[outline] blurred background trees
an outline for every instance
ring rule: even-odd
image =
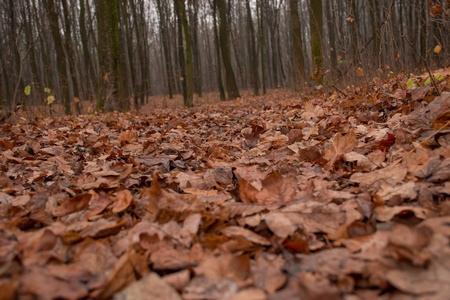
[[[441,67],[448,67],[450,60],[450,2],[445,0],[172,0],[0,0],[0,104],[2,110],[12,110],[18,105],[41,105],[52,99],[63,105],[66,114],[86,113],[80,105],[81,101],[95,102],[97,109],[106,111],[136,109],[147,103],[150,95],[165,94],[172,98],[174,94],[183,94],[186,106],[192,106],[194,95],[201,97],[204,92],[219,92],[221,100],[238,98],[242,90],[251,90],[256,95],[265,93],[268,88],[294,88],[300,91],[307,86],[356,84],[369,81],[375,76],[389,76],[390,71],[420,72]]]

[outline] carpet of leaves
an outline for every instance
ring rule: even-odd
[[[207,104],[191,109],[155,109],[148,113],[112,113],[29,121],[0,125],[0,299],[325,299],[446,299],[450,293],[450,126],[450,77],[438,83],[439,97],[431,84],[409,89],[406,77],[400,74],[396,79],[364,85],[351,91],[330,93],[316,91],[308,96],[280,91],[264,97],[248,97],[235,101]]]

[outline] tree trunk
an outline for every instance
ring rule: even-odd
[[[353,20],[352,19],[350,23],[350,27],[351,47],[352,51],[351,51],[354,62],[353,64],[355,68],[361,64],[362,62],[360,48],[359,36],[358,31],[359,21],[357,8],[356,4],[356,0],[351,0],[350,6],[351,12],[351,17]]]
[[[182,25],[184,36],[184,41],[186,52],[185,50],[186,58],[185,56],[186,72],[186,96],[184,100],[184,107],[194,107],[193,100],[193,84],[192,55],[191,42],[188,23],[187,18],[184,0],[176,0],[178,8],[178,15],[179,21]]]
[[[301,36],[301,27],[299,17],[298,4],[298,0],[289,0],[290,9],[291,25],[292,34],[293,42],[293,49],[295,65],[294,68],[295,68],[294,73],[295,79],[294,83],[296,90],[300,90],[303,86],[305,78],[304,77],[304,67],[303,52]]]
[[[167,21],[167,17],[161,3],[161,0],[157,0],[157,8],[159,16],[160,34],[162,46],[164,54],[166,74],[167,80],[167,86],[169,95],[169,99],[173,99],[174,80],[173,75],[172,69],[171,48],[170,50],[169,36],[168,38],[169,33],[167,27],[168,26]]]
[[[221,52],[225,70],[226,74],[226,85],[228,97],[228,100],[239,98],[240,96],[236,81],[235,75],[232,67],[230,50],[229,43],[227,13],[226,0],[213,0],[217,1],[219,12],[220,21],[219,26],[219,35]]]
[[[260,49],[261,59],[262,77],[262,81],[263,95],[266,95],[267,92],[266,87],[266,71],[265,60],[264,41],[265,37],[264,30],[264,0],[259,0],[259,18],[260,38]]]
[[[66,63],[66,59],[63,46],[63,42],[60,33],[57,8],[53,0],[45,0],[45,6],[49,21],[55,48],[57,59],[57,66],[59,78],[61,83],[62,97],[62,101],[64,108],[65,114],[71,114],[71,108],[69,92],[67,73]]]
[[[31,74],[33,82],[34,92],[32,88],[32,92],[30,96],[32,96],[32,101],[33,105],[37,104],[36,98],[42,98],[42,93],[43,91],[42,84],[39,80],[38,64],[37,64],[35,48],[34,46],[35,40],[33,28],[33,16],[31,10],[31,4],[29,0],[26,0],[27,8],[22,10],[24,20],[27,20],[24,29],[26,40],[27,47],[29,50],[29,54],[30,58],[29,62],[31,70]]]
[[[88,44],[88,40],[86,26],[88,26],[86,18],[86,11],[85,0],[80,0],[80,13],[79,11],[80,16],[79,20],[80,24],[79,29],[80,27],[80,35],[83,51],[84,66],[86,69],[87,79],[91,84],[93,79],[91,78],[95,76],[95,72],[92,60],[90,51],[89,50],[90,48]],[[94,95],[97,95],[95,88],[94,89]]]
[[[118,5],[119,5],[118,11],[120,19],[120,37],[121,49],[123,54],[121,56],[123,77],[125,77],[124,84],[126,83],[126,89],[124,85],[124,95],[125,105],[129,110],[130,105],[129,100],[132,95],[134,91],[133,86],[134,83],[132,73],[132,65],[129,52],[132,50],[129,47],[129,37],[130,33],[128,27],[127,0],[121,0]],[[135,109],[139,108],[135,105]]]
[[[226,100],[225,90],[223,85],[222,74],[222,67],[220,51],[219,35],[218,34],[217,21],[216,12],[217,6],[217,2],[214,0],[213,3],[213,12],[214,34],[214,38],[216,51],[217,69],[217,79],[219,88],[220,98],[221,102]]]
[[[314,80],[318,85],[323,83],[323,34],[322,9],[322,0],[310,0],[310,3],[312,14],[310,19],[311,37],[312,54],[314,65]]]
[[[98,99],[97,108],[109,111],[120,109],[119,96],[119,79],[120,56],[119,33],[119,19],[117,7],[117,2],[114,0],[96,0],[97,8],[98,37],[98,46],[99,76]]]
[[[73,92],[75,108],[77,114],[81,114],[81,109],[79,101],[80,101],[79,96],[79,81],[76,73],[75,58],[75,53],[72,46],[72,37],[69,10],[67,0],[62,0],[61,2],[63,7],[64,19],[64,37],[65,35],[64,43],[65,49],[68,57],[69,65],[69,74],[73,87]]]
[[[181,82],[184,102],[185,104],[187,100],[187,91],[186,68],[185,55],[183,39],[183,27],[180,12],[180,8],[178,2],[180,0],[174,0],[174,4],[176,17],[177,21],[177,37],[178,57],[180,66]]]
[[[192,8],[190,11],[190,16],[189,20],[191,29],[192,45],[193,62],[194,76],[194,88],[199,97],[202,97],[203,90],[202,87],[202,80],[201,67],[200,54],[198,36],[198,15],[199,9],[198,0],[192,0]]]
[[[257,59],[258,59],[255,43],[255,31],[253,25],[249,0],[246,0],[247,18],[248,40],[249,57],[250,65],[250,74],[252,86],[254,91],[254,95],[259,95],[259,78],[258,63]]]
[[[371,27],[372,31],[372,35],[373,53],[375,60],[375,61],[379,66],[379,57],[380,49],[378,33],[379,27],[377,8],[378,6],[378,1],[372,0],[367,0],[369,1],[370,9]]]
[[[140,6],[139,25],[141,28],[142,35],[143,55],[143,86],[144,90],[141,99],[141,105],[142,105],[148,102],[148,98],[152,93],[151,81],[150,66],[150,60],[149,56],[150,52],[148,42],[149,39],[148,34],[148,28],[146,20],[146,16],[145,9],[144,5],[145,1],[141,0],[139,2]]]

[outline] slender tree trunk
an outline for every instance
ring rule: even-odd
[[[185,104],[187,100],[187,93],[186,66],[184,46],[183,39],[183,27],[181,18],[180,9],[178,2],[180,0],[174,0],[175,14],[176,14],[177,24],[178,57],[180,66],[181,82],[184,102]]]
[[[255,42],[255,31],[253,25],[249,0],[246,0],[247,18],[248,40],[249,57],[250,65],[250,74],[252,85],[254,91],[254,95],[259,95],[259,78],[258,63],[257,59],[258,59]]]
[[[260,42],[259,46],[260,46],[261,61],[262,75],[262,81],[263,95],[266,95],[267,92],[266,87],[266,71],[265,60],[264,41],[265,37],[264,30],[264,0],[259,0],[259,14]]]
[[[98,40],[98,46],[99,76],[98,99],[98,108],[110,111],[121,108],[120,103],[118,98],[120,94],[119,89],[120,71],[119,73],[120,63],[119,27],[119,19],[116,0],[96,0],[97,6]]]
[[[7,73],[7,67],[6,69],[7,64],[5,63],[6,59],[3,57],[4,53],[3,51],[0,51],[0,70],[3,81],[2,84],[2,94],[0,99],[6,99],[11,100],[13,97],[12,88],[12,84],[10,81],[10,77]]]
[[[216,12],[217,8],[217,4],[216,0],[213,0],[213,13],[214,33],[215,47],[216,51],[217,69],[217,79],[219,88],[220,98],[221,102],[226,100],[225,90],[223,85],[222,74],[222,67],[220,51],[219,37],[218,33],[217,22]]]
[[[86,74],[88,74],[88,80],[91,84],[93,82],[92,78],[96,78],[95,74],[96,74],[90,51],[90,48],[88,43],[88,39],[86,27],[88,24],[86,18],[86,11],[85,0],[81,0],[80,3],[80,36],[83,49],[84,66],[87,70],[86,69]],[[97,94],[96,87],[92,86],[92,88],[95,98]]]
[[[23,97],[19,95],[19,90],[23,90],[24,84],[22,75],[23,69],[23,64],[20,52],[19,45],[19,40],[17,27],[16,12],[16,7],[17,3],[13,0],[9,0],[8,4],[8,13],[10,28],[10,35],[9,39],[13,46],[12,49],[13,52],[11,73],[9,76],[12,76],[14,85],[15,85],[14,89],[12,102],[11,109],[15,109],[16,104],[22,104]],[[8,61],[8,64],[11,64],[11,61]]]
[[[139,100],[136,88],[137,83],[136,68],[136,62],[134,58],[134,49],[137,48],[133,42],[133,30],[134,26],[132,24],[132,19],[135,20],[131,16],[128,10],[129,6],[132,11],[134,5],[134,1],[130,0],[131,1],[126,1],[122,7],[122,14],[124,17],[125,34],[125,38],[128,50],[126,56],[128,60],[129,70],[127,70],[127,74],[129,72],[131,73],[126,75],[130,77],[129,80],[131,83],[130,94],[133,98],[134,107],[136,110],[139,106]]]
[[[79,96],[79,81],[77,77],[76,71],[75,60],[75,53],[73,49],[72,42],[72,35],[69,10],[67,0],[62,0],[61,2],[63,7],[64,17],[64,33],[65,37],[64,42],[65,49],[68,57],[69,65],[69,74],[73,87],[74,102],[76,111],[77,114],[81,114],[81,109],[79,101],[80,101]]]
[[[236,81],[235,75],[232,66],[231,60],[231,56],[229,44],[228,26],[226,0],[214,0],[218,2],[219,15],[220,19],[219,28],[219,35],[221,52],[225,70],[226,74],[226,83],[228,98],[228,100],[239,98],[240,96]]]
[[[34,88],[30,96],[33,96],[32,101],[35,106],[36,103],[36,96],[41,98],[43,90],[41,81],[39,83],[39,77],[38,66],[36,58],[35,45],[34,46],[35,40],[33,29],[33,18],[31,10],[31,4],[29,0],[27,0],[26,4],[27,8],[22,10],[23,14],[23,19],[26,20],[26,24],[24,28],[26,38],[27,46],[29,50],[29,57],[30,57],[29,61],[33,83]]]
[[[144,52],[142,42],[143,44],[142,38],[138,39],[135,44],[136,52],[138,57],[134,54],[133,60],[137,62],[133,71],[134,81],[134,104],[137,109],[143,101],[144,86],[143,79],[144,75],[143,73],[143,63],[144,65],[143,58]],[[129,2],[131,9],[133,17],[133,28],[137,37],[142,37],[142,35],[138,20],[137,10],[138,10],[135,0],[130,0]]]
[[[167,27],[168,26],[167,21],[167,17],[164,9],[162,6],[161,0],[157,0],[157,6],[159,17],[160,32],[161,42],[163,49],[164,55],[167,80],[167,84],[169,96],[169,99],[173,99],[174,80],[173,76],[172,67],[171,51],[170,46],[168,34],[169,34]]]
[[[141,99],[141,105],[148,102],[148,98],[152,93],[151,81],[150,66],[150,56],[149,58],[150,53],[148,41],[149,41],[148,32],[148,26],[147,26],[145,9],[144,5],[145,1],[140,0],[140,20],[139,24],[141,28],[141,31],[143,35],[143,57],[144,62],[143,69],[143,83],[144,91],[143,95]]]
[[[194,89],[200,98],[203,92],[202,85],[202,78],[201,67],[200,54],[198,36],[198,9],[199,11],[198,4],[198,0],[192,0],[192,9],[190,15],[189,21],[191,26],[192,48],[193,60],[194,78]]]
[[[322,0],[310,0],[310,4],[312,13],[310,20],[311,35],[312,53],[313,60],[314,64],[314,79],[317,84],[323,84],[323,33],[322,10]]]
[[[351,0],[350,6],[351,12],[351,18],[354,20],[351,20],[350,28],[352,56],[354,60],[354,64],[355,68],[362,63],[360,48],[359,36],[358,31],[359,21],[356,0]]]
[[[188,23],[187,18],[184,0],[177,0],[178,8],[178,17],[183,29],[185,46],[186,52],[185,51],[186,56],[185,60],[186,66],[186,97],[184,101],[185,107],[194,107],[193,100],[193,78],[192,53],[191,42]]]
[[[270,33],[271,54],[272,69],[273,85],[276,89],[280,86],[279,73],[279,67],[278,69],[279,62],[278,58],[280,57],[278,52],[279,48],[279,7],[276,6],[274,2],[273,4],[269,7],[271,16],[270,21],[268,25]]]
[[[54,76],[49,75],[54,73],[50,71],[50,66],[51,66],[48,43],[44,42],[44,36],[42,33],[39,37],[39,45],[41,50],[40,53],[40,60],[42,64],[40,73],[42,82],[45,88],[49,88],[56,89],[57,84],[55,84],[53,80]],[[35,0],[32,0],[32,4],[34,8],[35,20],[36,24],[40,31],[43,30],[43,24],[41,19],[38,15],[38,9]]]
[[[131,95],[133,95],[133,82],[131,61],[129,53],[130,52],[128,38],[130,33],[128,29],[128,25],[127,0],[121,0],[118,5],[119,5],[118,11],[120,19],[120,29],[119,34],[120,32],[121,49],[123,54],[121,55],[122,61],[122,66],[126,84],[126,89],[124,89],[124,93],[126,101],[128,108],[129,106],[129,99]],[[137,105],[135,108],[138,109]]]
[[[368,0],[370,7],[370,15],[371,23],[372,35],[373,53],[375,60],[376,64],[379,64],[379,59],[380,49],[378,31],[379,29],[378,24],[379,26],[378,17],[378,12],[377,8],[379,4],[378,5],[378,1],[374,0]]]
[[[65,112],[65,114],[71,114],[71,108],[69,90],[67,74],[68,74],[66,66],[66,59],[63,46],[63,42],[60,33],[57,8],[53,0],[45,0],[45,5],[50,24],[50,28],[52,33],[54,43],[57,59],[57,66],[59,78],[61,83],[62,93],[62,100]]]
[[[303,50],[301,36],[301,27],[299,17],[298,4],[298,0],[289,0],[290,8],[291,26],[293,42],[293,47],[295,66],[295,72],[294,70],[295,78],[295,89],[299,90],[303,87],[304,79],[305,81],[304,74],[304,69]]]

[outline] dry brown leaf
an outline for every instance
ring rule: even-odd
[[[251,287],[244,290],[240,291],[234,295],[228,298],[224,299],[225,300],[263,300],[267,299],[267,297],[266,293],[262,290],[258,288]]]
[[[259,235],[248,229],[236,226],[231,226],[221,229],[221,233],[229,237],[240,237],[245,239],[253,243],[265,246],[269,246],[271,243],[265,238]]]
[[[269,294],[273,293],[280,288],[285,284],[287,278],[286,274],[281,270],[285,262],[281,256],[271,255],[267,254],[263,254],[258,256],[255,260],[255,264],[253,268],[253,276],[254,284],[261,289],[265,290]]]
[[[139,136],[139,134],[135,131],[131,130],[127,130],[122,132],[121,132],[118,138],[119,143],[120,142],[127,143],[131,143],[135,141],[136,141]]]
[[[42,268],[34,267],[29,269],[28,269],[21,279],[18,294],[21,297],[33,296],[39,299],[71,299],[75,300],[87,297],[89,292],[86,286],[83,285],[79,277],[78,281],[70,280],[66,280],[60,275],[66,275],[69,273],[65,273],[56,275],[51,274],[47,268]]]
[[[104,194],[98,194],[93,191],[88,192],[93,195],[89,203],[89,207],[88,212],[85,217],[87,219],[92,221],[99,217],[99,214],[103,212],[106,208],[114,202],[113,198],[108,196]]]
[[[95,298],[111,298],[115,294],[123,289],[127,286],[136,281],[136,273],[134,269],[132,264],[129,259],[133,252],[131,252],[123,255],[116,261],[107,279],[107,283],[100,288],[92,292],[90,295]]]
[[[72,198],[69,198],[65,199],[61,205],[53,211],[53,215],[57,217],[61,217],[75,212],[81,211],[87,208],[91,199],[92,195],[88,193],[84,194],[78,195]]]
[[[425,219],[436,215],[436,213],[434,213],[430,210],[421,207],[405,206],[397,206],[393,207],[383,206],[377,206],[374,211],[378,214],[376,216],[377,220],[384,222],[391,220],[394,216],[401,213],[405,213],[412,212],[415,216],[416,217],[420,219]]]
[[[80,234],[83,238],[88,237],[95,238],[99,238],[106,237],[110,235],[114,235],[118,233],[124,224],[125,223],[121,222],[118,223],[114,221],[109,221],[104,219],[100,219],[96,221],[88,224],[88,226],[81,231]]]
[[[330,161],[328,165],[333,166],[338,159],[343,155],[351,151],[358,145],[358,141],[356,138],[356,134],[352,131],[351,131],[344,135],[340,133],[336,134],[333,140],[332,146],[326,149],[324,158]]]
[[[112,210],[113,213],[116,213],[121,212],[125,210],[131,206],[135,205],[134,201],[133,196],[129,190],[122,190],[116,194],[114,202],[114,206]]]
[[[230,297],[237,293],[238,287],[236,283],[231,279],[214,279],[203,276],[198,276],[191,280],[188,286],[184,290],[181,298],[188,300],[217,299],[222,299]]]
[[[115,295],[113,299],[118,300],[143,300],[150,299],[173,300],[177,300],[181,298],[175,290],[162,279],[156,273],[150,272],[142,278],[128,286],[123,290]]]
[[[391,182],[400,181],[405,179],[407,173],[407,169],[402,167],[390,167],[382,169],[369,173],[355,173],[350,177],[350,181],[358,183],[362,186],[370,186],[380,180],[387,180]]]
[[[411,262],[416,266],[424,267],[431,259],[431,254],[423,249],[428,246],[432,237],[433,232],[430,228],[423,226],[416,228],[411,228],[405,225],[398,224],[391,233],[390,239],[386,249],[386,254],[399,260],[407,260]]]
[[[162,277],[163,280],[168,284],[178,291],[181,291],[186,287],[190,280],[190,271],[186,269],[181,271],[169,274]]]

